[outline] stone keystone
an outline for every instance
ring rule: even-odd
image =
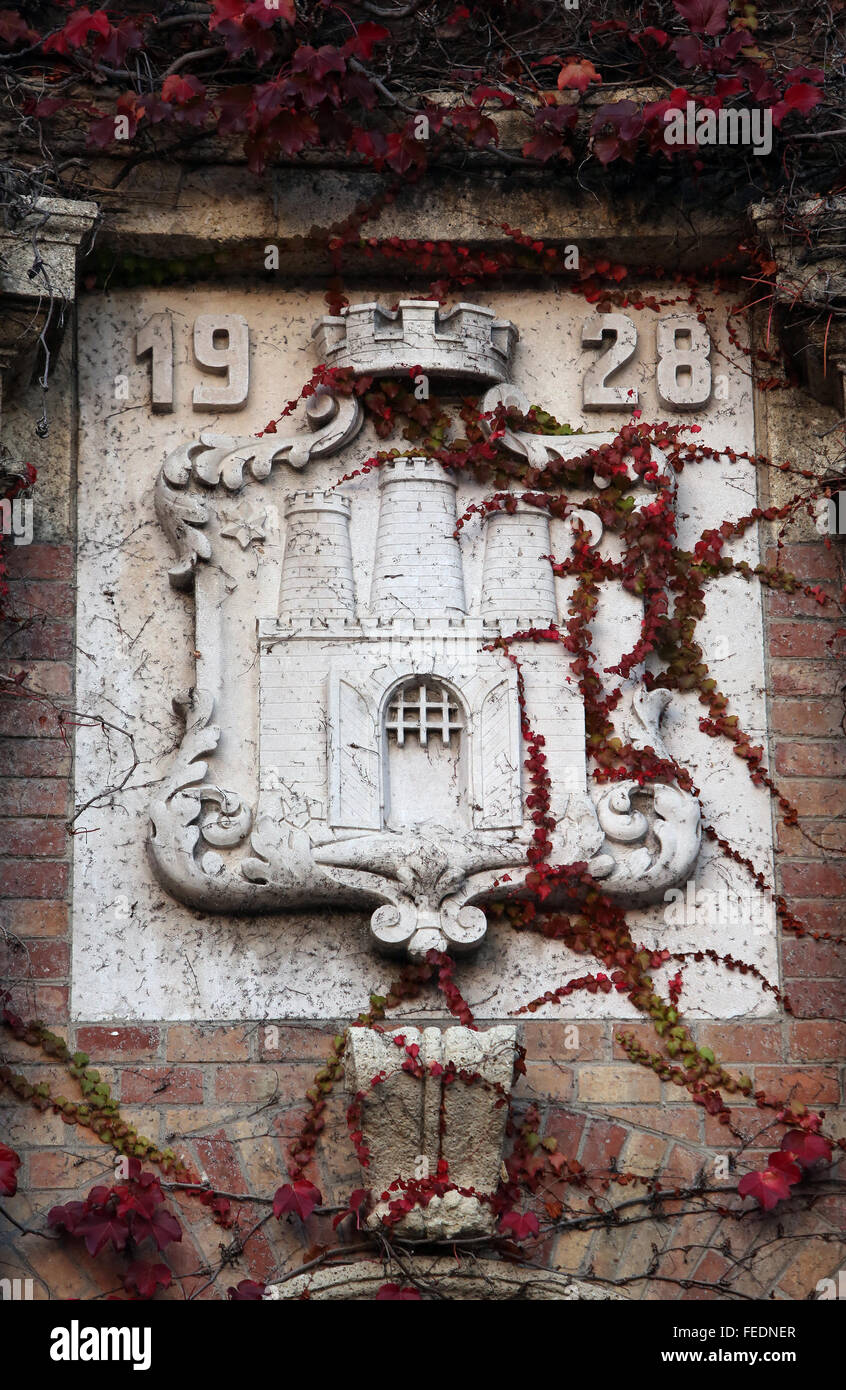
[[[511,1089],[516,1051],[516,1028],[507,1025],[480,1032],[463,1027],[417,1029],[399,1025],[389,1033],[363,1028],[351,1028],[346,1053],[346,1082],[349,1090],[361,1099],[360,1129],[369,1154],[362,1178],[378,1202],[367,1224],[377,1228],[393,1200],[415,1196],[415,1180],[426,1190],[426,1179],[436,1179],[439,1161],[445,1161],[448,1191],[414,1207],[395,1228],[404,1239],[436,1241],[491,1234],[496,1220],[488,1200],[498,1186],[508,1107],[504,1100]],[[388,1190],[399,1178],[412,1183],[412,1191]],[[444,1073],[454,1069],[459,1075],[444,1086]],[[409,1063],[424,1074],[416,1075],[402,1066]]]

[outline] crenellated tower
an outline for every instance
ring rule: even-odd
[[[507,628],[549,625],[557,619],[554,575],[548,558],[551,548],[549,519],[546,513],[519,500],[515,510],[502,509],[487,513],[485,521],[485,543],[481,599],[481,616],[488,621],[498,621]]]
[[[461,552],[455,530],[457,522],[456,499],[457,482],[437,461],[424,457],[401,457],[384,463],[379,470],[380,505],[371,594],[371,614],[380,619],[462,615],[467,612]]]
[[[283,623],[301,623],[312,619],[342,621],[355,620],[355,596],[349,528],[350,500],[334,491],[324,492],[299,491],[291,495],[285,505],[287,529],[280,590],[279,620]]]

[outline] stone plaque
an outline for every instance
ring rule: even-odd
[[[713,314],[714,343],[697,321],[673,312],[600,315],[570,296],[516,291],[441,312],[430,302],[363,292],[341,318],[326,316],[320,294],[265,289],[123,292],[85,299],[80,322],[80,359],[78,709],[97,713],[78,730],[74,931],[73,1015],[90,1019],[319,1019],[355,1015],[397,970],[390,957],[419,959],[431,946],[463,956],[462,990],[479,1019],[499,1019],[583,969],[560,943],[510,931],[484,909],[521,888],[532,838],[518,669],[495,644],[500,636],[562,622],[570,582],[555,578],[548,558],[571,554],[574,525],[524,503],[483,516],[476,509],[490,490],[396,440],[379,441],[354,398],[322,388],[266,433],[319,361],[373,377],[418,375],[431,392],[483,394],[485,407],[538,404],[583,433],[548,437],[510,431],[505,442],[516,458],[572,457],[612,437],[637,404],[646,419],[696,420],[708,445],[754,450],[750,380]],[[640,672],[624,683],[619,732],[636,745],[665,750],[690,769],[702,802],[672,786],[595,785],[586,766],[583,704],[560,643],[516,643],[530,727],[543,736],[552,790],[554,863],[586,863],[609,896],[630,908],[635,939],[649,946],[729,952],[776,976],[775,935],[768,903],[701,836],[701,816],[767,875],[772,852],[768,796],[750,785],[744,766],[699,731],[697,699],[645,691]],[[766,741],[759,587],[731,576],[715,583],[702,631],[718,683],[756,742]],[[683,472],[676,501],[679,544],[690,549],[704,528],[747,513],[757,500],[752,466],[727,458]],[[685,971],[687,1013],[718,1018],[765,1013],[769,1006],[755,981],[704,962]],[[611,666],[636,640],[641,606],[633,594],[607,587],[594,626],[599,670]],[[627,1000],[615,994],[566,1000],[546,1016],[636,1017]],[[575,511],[612,559],[620,554],[592,512]],[[391,445],[403,453],[366,473],[361,463]],[[736,553],[757,564],[757,538],[751,532]],[[649,490],[633,478],[636,506],[649,503]]]

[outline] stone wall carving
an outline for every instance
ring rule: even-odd
[[[150,855],[161,882],[175,898],[208,911],[262,912],[325,904],[370,908],[373,940],[383,950],[419,958],[430,948],[460,952],[474,949],[486,934],[485,901],[519,890],[534,827],[525,805],[516,671],[492,645],[501,635],[560,622],[551,567],[550,518],[524,502],[485,516],[482,563],[471,588],[456,504],[457,481],[435,459],[404,453],[378,468],[378,488],[364,497],[354,483],[311,490],[298,479],[284,497],[284,539],[277,610],[255,612],[258,678],[258,785],[252,798],[218,783],[214,755],[231,731],[215,720],[217,708],[233,709],[226,623],[250,618],[242,595],[230,619],[232,586],[218,548],[268,540],[260,491],[278,467],[305,474],[311,460],[338,456],[338,473],[363,421],[356,401],[323,388],[308,401],[308,433],[234,437],[207,431],[167,456],[156,485],[156,513],[178,556],[170,584],[195,590],[197,683],[174,703],[186,716],[185,737],[151,809]],[[557,826],[553,836],[557,862],[588,861],[607,892],[633,902],[652,901],[689,876],[699,851],[699,804],[676,787],[656,786],[645,810],[631,810],[629,784],[593,800],[585,780],[583,709],[567,682],[563,651],[553,644],[529,644],[520,652],[529,716],[544,736]],[[403,375],[415,364],[434,375],[493,385],[484,400],[486,411],[503,404],[527,411],[530,402],[506,380],[518,335],[515,327],[480,306],[463,304],[444,316],[430,301],[405,301],[391,314],[374,304],[354,305],[340,318],[323,318],[314,333],[323,357],[362,374]],[[509,430],[506,447],[533,462],[569,455],[609,436],[543,437]],[[630,716],[657,750],[661,708],[633,681],[627,693]],[[601,536],[598,517],[573,503],[571,518]],[[356,582],[353,552],[364,548],[367,583]],[[651,494],[631,476],[643,503]]]

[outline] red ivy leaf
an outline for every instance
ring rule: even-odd
[[[166,1209],[160,1208],[148,1214],[134,1213],[132,1230],[133,1238],[139,1242],[150,1236],[160,1251],[171,1242],[182,1241],[182,1230],[176,1217]]]
[[[786,1175],[771,1168],[761,1172],[755,1172],[745,1175],[738,1185],[738,1191],[741,1196],[752,1196],[758,1201],[762,1208],[768,1211],[790,1195],[790,1185]]]
[[[130,1233],[128,1222],[125,1218],[112,1213],[104,1206],[96,1205],[85,1213],[78,1222],[73,1234],[83,1238],[89,1254],[96,1256],[110,1242],[116,1250],[123,1250]]]
[[[404,1288],[395,1283],[386,1283],[379,1288],[375,1301],[422,1301],[420,1293],[414,1288]]]
[[[504,1232],[511,1231],[515,1239],[519,1241],[524,1239],[531,1235],[539,1235],[539,1224],[537,1216],[531,1212],[519,1213],[513,1210],[504,1213],[500,1220],[500,1229]]]
[[[290,1184],[285,1184],[276,1191],[273,1202],[273,1211],[277,1219],[290,1212],[296,1212],[303,1220],[307,1220],[315,1208],[322,1203],[322,1196],[318,1188],[308,1180],[302,1179]]]
[[[4,1144],[0,1143],[0,1195],[7,1196],[14,1196],[17,1189],[17,1179],[16,1174],[21,1162],[16,1152]]]
[[[675,9],[687,22],[692,30],[697,33],[703,33],[713,36],[722,32],[728,25],[728,0],[673,0]]]
[[[192,76],[183,77],[178,74],[170,74],[164,81],[161,94],[162,100],[179,105],[183,105],[205,94],[205,87],[198,79]]]
[[[806,114],[817,106],[822,99],[822,94],[817,88],[806,83],[794,83],[787,87],[783,99],[786,106],[790,109]]]
[[[559,90],[568,89],[575,89],[581,92],[585,91],[592,83],[601,83],[603,79],[590,60],[578,58],[574,56],[566,60],[558,75],[557,84]]]
[[[136,1292],[141,1299],[151,1299],[155,1294],[158,1287],[167,1288],[172,1284],[172,1272],[166,1265],[159,1263],[154,1265],[139,1260],[133,1262],[123,1275],[123,1286],[129,1292]]]
[[[267,1287],[264,1283],[243,1279],[236,1286],[227,1288],[227,1298],[232,1301],[260,1301],[264,1299]]]
[[[799,1130],[792,1130],[782,1138],[781,1149],[791,1156],[794,1161],[803,1168],[807,1168],[820,1161],[830,1161],[832,1154],[832,1147],[828,1140],[818,1135]]]
[[[112,30],[108,17],[102,9],[92,13],[84,7],[72,15],[63,28],[58,33],[48,36],[43,46],[45,52],[52,51],[64,54],[73,49],[85,47],[90,31],[108,40]]]
[[[3,9],[0,13],[0,41],[12,46],[20,42],[34,43],[38,41],[39,37],[38,33],[27,25],[21,16],[10,10]]]
[[[391,37],[389,30],[371,21],[367,21],[358,25],[356,35],[344,44],[343,51],[345,55],[355,56],[368,62],[372,57],[375,45],[384,42]]]

